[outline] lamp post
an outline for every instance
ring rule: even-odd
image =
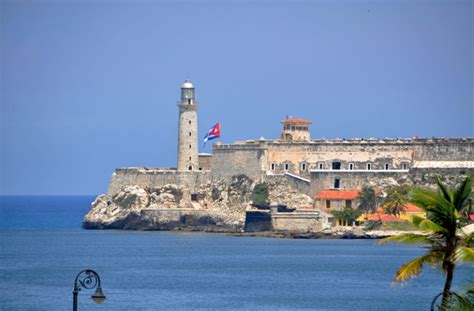
[[[73,296],[73,311],[77,311],[78,307],[78,294],[81,288],[88,289],[92,289],[96,288],[95,293],[91,297],[95,303],[99,304],[103,303],[106,298],[102,290],[101,285],[100,278],[98,274],[93,270],[87,269],[78,273],[75,279],[74,285]]]

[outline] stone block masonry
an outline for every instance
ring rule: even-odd
[[[141,168],[118,168],[113,174],[109,186],[108,194],[113,196],[128,186],[138,186],[142,188],[157,188],[168,184],[179,185],[184,189],[184,197],[191,201],[191,194],[198,192],[200,186],[210,181],[210,171],[182,171],[161,169]]]

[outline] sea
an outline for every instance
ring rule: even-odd
[[[81,223],[95,196],[0,196],[0,310],[72,310],[74,278],[82,269],[93,269],[99,274],[106,299],[103,304],[95,304],[91,298],[94,290],[81,290],[78,300],[78,310],[222,310],[226,309],[259,310],[428,310],[433,297],[441,291],[444,283],[443,274],[426,267],[421,275],[404,286],[391,284],[397,270],[404,263],[424,253],[423,246],[379,245],[375,240],[326,240],[284,239],[257,237],[240,237],[222,234],[191,232],[130,231],[112,230],[83,230]],[[460,265],[455,274],[455,289],[460,289],[474,279],[473,268]]]

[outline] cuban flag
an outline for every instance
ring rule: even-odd
[[[211,128],[207,133],[204,138],[204,147],[206,143],[206,142],[210,140],[216,139],[216,138],[220,137],[220,122],[218,123],[212,127]]]

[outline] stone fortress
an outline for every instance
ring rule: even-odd
[[[99,196],[92,205],[92,209],[85,217],[84,228],[97,228],[157,229],[162,230],[189,228],[197,230],[215,228],[238,230],[242,228],[246,210],[251,202],[252,188],[258,183],[268,183],[270,192],[269,199],[276,204],[284,204],[299,209],[314,207],[313,197],[324,189],[360,189],[365,183],[381,189],[405,183],[427,186],[433,185],[435,176],[439,176],[449,184],[455,183],[464,177],[474,173],[474,138],[446,138],[342,139],[323,140],[310,138],[310,120],[288,118],[282,121],[282,130],[279,139],[260,139],[235,142],[231,144],[214,143],[212,154],[198,154],[198,109],[194,85],[187,79],[181,87],[181,98],[178,104],[179,111],[177,168],[168,169],[156,168],[119,168],[113,173],[109,186],[108,194]]]

